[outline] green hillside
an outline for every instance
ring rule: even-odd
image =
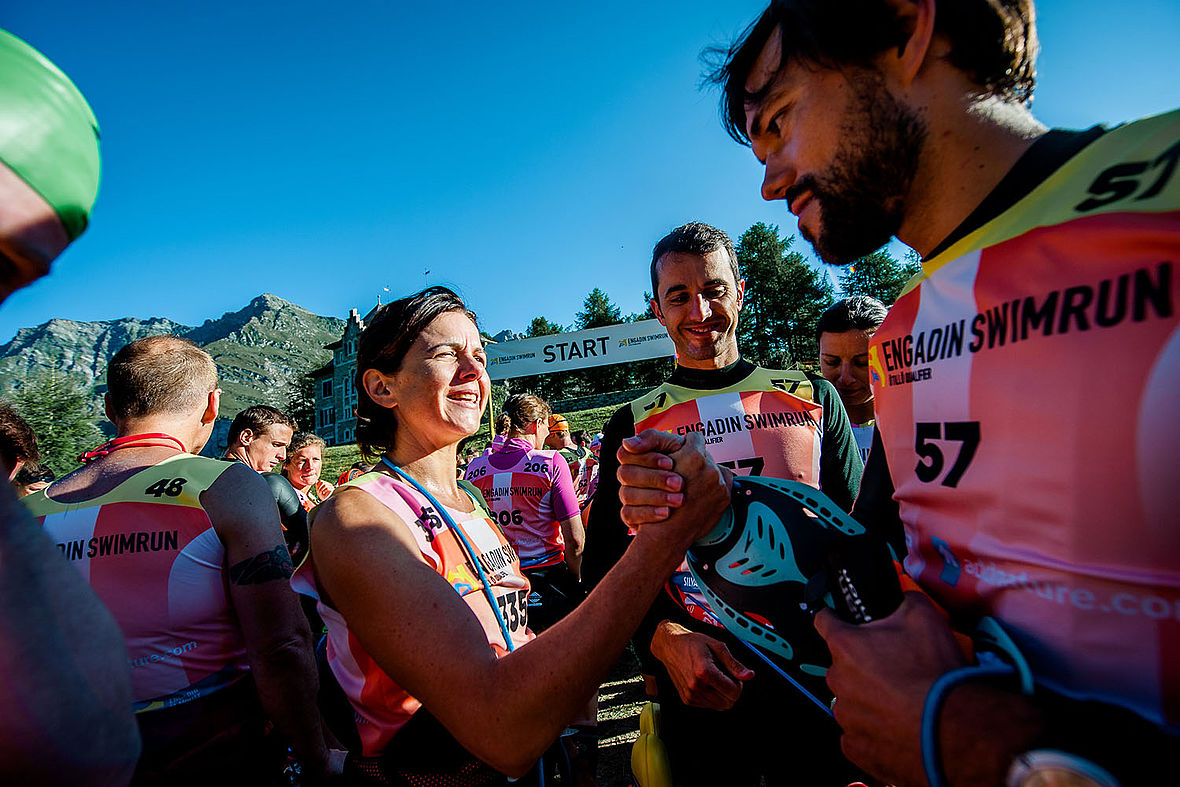
[[[192,327],[161,318],[79,322],[58,318],[33,328],[20,329],[11,341],[0,347],[0,396],[10,396],[27,381],[42,376],[64,373],[93,390],[95,418],[100,418],[107,363],[120,348],[135,339],[150,335],[169,334],[188,338],[208,351],[218,366],[223,397],[221,401],[222,415],[230,416],[250,405],[262,403],[285,407],[291,393],[291,387],[305,373],[326,363],[332,356],[323,346],[338,339],[345,323],[337,318],[319,316],[273,295],[263,293],[241,309]]]

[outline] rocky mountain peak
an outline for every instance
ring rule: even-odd
[[[218,364],[224,392],[222,410],[230,414],[255,403],[285,404],[293,381],[306,372],[325,364],[331,355],[322,346],[339,338],[345,321],[318,315],[267,292],[251,300],[241,309],[204,322],[200,327],[191,327],[163,318],[128,318],[106,321],[84,322],[55,318],[36,327],[21,329],[9,343],[0,347],[0,397],[13,390],[32,376],[52,370],[75,374],[91,385],[102,385],[108,360],[125,344],[144,336],[166,333],[182,336],[205,348]]]

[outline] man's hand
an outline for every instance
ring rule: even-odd
[[[700,633],[695,632],[666,619],[657,628],[651,642],[651,651],[664,665],[683,702],[689,706],[719,710],[728,710],[736,703],[741,694],[744,682],[753,678],[755,673],[734,658],[724,643]]]
[[[923,703],[931,685],[939,676],[966,663],[941,612],[924,595],[908,592],[898,610],[884,619],[858,626],[842,622],[834,614],[824,609],[816,616],[815,625],[831,651],[833,662],[826,679],[836,698],[832,712],[843,731],[842,748],[849,759],[875,776],[893,784],[920,784],[924,782],[920,745],[920,733]]]
[[[846,624],[826,609],[816,616],[816,627],[832,653],[833,664],[826,679],[836,697],[833,713],[843,732],[842,749],[850,760],[874,776],[892,785],[925,784],[920,741],[923,704],[933,682],[944,673],[968,664],[942,612],[926,595],[909,591],[899,609],[886,618],[863,625]],[[1035,712],[1021,697],[982,685],[974,684],[952,690],[943,711],[940,733],[944,766],[952,784],[1000,783],[1012,755],[1022,750],[1020,741],[1032,742],[1038,723]]]
[[[705,487],[714,487],[719,481],[724,485],[727,499],[732,486],[732,475],[728,469],[718,466],[708,455],[701,437],[694,433],[681,437],[670,433],[649,429],[633,437],[625,439],[617,453],[620,465],[617,475],[620,483],[621,519],[631,528],[667,520],[674,510],[685,504],[685,492],[691,492],[689,510],[715,524],[720,511],[710,515],[704,510],[708,501],[704,496],[698,501],[695,493]]]
[[[684,447],[685,438],[670,433],[649,429],[635,436],[624,439],[616,454],[620,464],[617,474],[620,483],[621,517],[624,523],[633,528],[640,525],[663,521],[669,516],[672,508],[683,504],[684,479],[672,470],[674,463],[669,455]]]

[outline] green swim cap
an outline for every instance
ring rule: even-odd
[[[67,76],[46,58],[19,38],[0,29],[0,160],[24,180],[53,207],[72,241],[84,232],[97,195],[100,172],[99,131],[96,119],[82,94]]]

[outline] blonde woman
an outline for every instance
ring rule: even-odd
[[[283,474],[294,488],[304,509],[309,511],[333,493],[334,487],[320,478],[322,469],[323,455],[326,443],[321,437],[312,433],[297,433],[293,437],[283,464]]]

